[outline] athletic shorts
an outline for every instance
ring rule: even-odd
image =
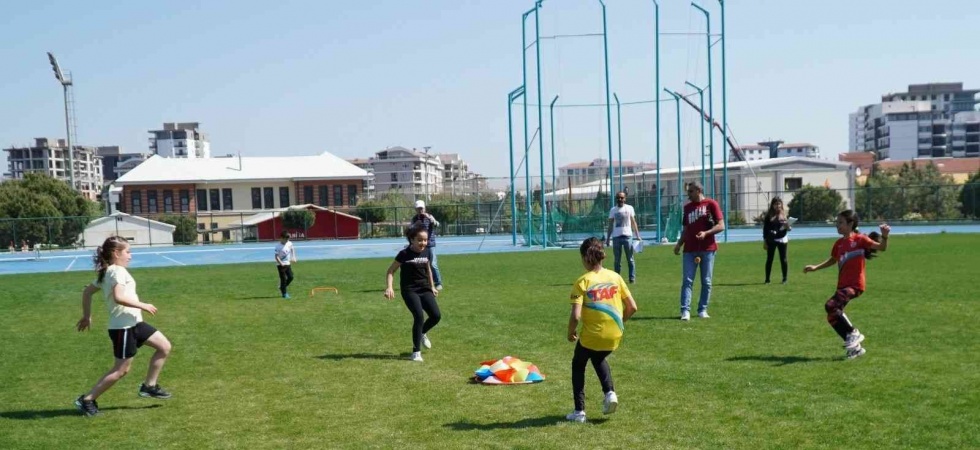
[[[134,357],[137,353],[137,349],[143,345],[152,335],[158,331],[152,326],[144,322],[139,322],[135,326],[122,329],[109,329],[108,333],[113,345],[113,353],[115,358],[120,359],[126,359]]]

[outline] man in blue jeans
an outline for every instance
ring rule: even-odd
[[[682,221],[683,228],[681,236],[674,248],[674,254],[679,255],[683,246],[683,277],[680,298],[681,320],[686,321],[690,319],[690,308],[695,274],[699,266],[701,271],[701,289],[698,307],[698,316],[705,319],[709,318],[708,311],[711,289],[711,279],[717,246],[714,235],[721,232],[725,229],[723,214],[717,202],[704,196],[703,187],[699,181],[687,183],[687,192],[690,202],[684,206]]]
[[[634,283],[636,278],[633,251],[630,241],[633,236],[638,240],[642,240],[639,233],[634,210],[631,205],[626,204],[626,192],[618,192],[615,197],[617,205],[610,209],[608,221],[606,245],[612,244],[614,249],[614,269],[617,273],[621,273],[621,256],[624,249],[628,260],[629,276],[629,282]]]

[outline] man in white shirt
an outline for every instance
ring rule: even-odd
[[[293,245],[289,240],[290,237],[288,231],[282,231],[280,241],[275,248],[275,255],[280,282],[280,291],[283,298],[287,299],[291,298],[287,291],[288,285],[292,282],[294,278],[291,267],[291,263],[296,261],[295,251]]]
[[[615,197],[617,205],[610,209],[608,220],[606,246],[613,245],[614,251],[614,269],[618,274],[621,270],[621,254],[625,248],[629,269],[629,283],[635,283],[635,264],[632,247],[630,241],[635,236],[637,240],[642,240],[639,233],[634,210],[631,205],[626,204],[626,192],[618,192]]]

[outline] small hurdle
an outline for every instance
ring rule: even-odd
[[[327,292],[331,291],[339,295],[339,291],[336,287],[326,286],[321,286],[317,287],[314,287],[310,292],[309,297],[314,297],[317,292]]]

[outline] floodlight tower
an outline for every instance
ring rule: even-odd
[[[56,78],[62,86],[64,94],[65,114],[66,130],[69,166],[69,183],[72,190],[76,190],[75,177],[75,170],[71,137],[71,132],[69,114],[69,87],[73,85],[71,79],[65,77],[56,59],[52,53],[48,51],[49,60]]]

